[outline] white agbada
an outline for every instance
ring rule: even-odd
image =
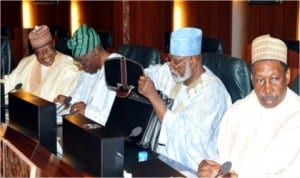
[[[287,178],[294,177],[300,177],[300,97],[288,89],[284,100],[277,106],[271,109],[267,109],[261,106],[254,91],[253,91],[245,98],[236,102],[225,114],[222,120],[218,140],[218,146],[220,157],[219,162],[231,161],[233,165],[232,169],[242,178],[264,177],[283,177]]]
[[[39,85],[39,91],[31,91],[30,82],[32,75],[36,75],[33,70],[34,66],[38,64],[38,62],[35,54],[26,57],[21,60],[18,65],[10,74],[6,75],[1,80],[4,84],[6,93],[13,89],[18,83],[22,83],[22,89],[28,92],[30,92],[38,96],[51,102],[59,95],[69,95],[74,89],[77,83],[77,80],[79,76],[80,72],[79,68],[75,65],[72,57],[68,56],[56,51],[57,52],[54,63],[48,67],[42,65],[41,72],[41,81]]]
[[[82,71],[78,80],[78,84],[75,90],[71,93],[72,99],[71,104],[82,101],[86,104],[85,116],[94,121],[104,126],[107,120],[114,100],[116,95],[115,91],[108,89],[105,78],[104,70],[104,66],[96,72],[98,73],[92,74],[87,73],[84,71]],[[108,58],[121,57],[121,55],[116,53],[111,53]]]
[[[181,163],[195,170],[202,159],[216,158],[217,154],[216,138],[221,118],[227,109],[231,104],[230,96],[222,83],[209,69],[204,66],[205,72],[195,82],[188,86],[181,84],[177,84],[173,79],[168,64],[149,67],[145,71],[149,77],[153,80],[156,89],[161,91],[170,97],[175,99],[172,109],[167,111],[163,118],[158,147],[157,152]]]

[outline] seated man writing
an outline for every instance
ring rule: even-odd
[[[104,72],[104,63],[106,59],[117,57],[121,57],[121,55],[116,53],[110,53],[104,49],[101,43],[100,38],[96,32],[93,28],[89,28],[87,25],[83,24],[76,31],[72,37],[68,42],[68,46],[71,50],[76,62],[83,71],[80,74],[77,85],[75,89],[71,94],[72,100],[72,104],[70,110],[70,114],[77,114],[79,113],[100,124],[104,126],[106,122],[116,95],[116,92],[107,88]],[[66,96],[60,95],[54,100],[60,103],[64,103]]]

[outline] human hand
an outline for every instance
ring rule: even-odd
[[[221,165],[214,161],[210,160],[203,160],[199,165],[197,174],[199,177],[214,178],[236,178],[238,177],[237,173],[233,172],[229,172],[230,169],[232,164],[230,161],[228,161]]]
[[[212,178],[216,178],[215,177],[218,173],[221,167],[221,165],[214,161],[210,160],[204,160],[199,164],[197,173],[198,177]]]
[[[78,102],[74,103],[71,107],[70,112],[70,114],[80,114],[84,115],[85,112],[86,104],[82,102]]]
[[[65,103],[65,99],[68,97],[63,95],[59,95],[54,99],[54,103],[58,103],[62,104]]]
[[[221,178],[238,178],[238,174],[234,172],[228,172],[228,173],[220,177]]]
[[[154,86],[154,83],[153,82],[148,76],[144,75],[142,76],[140,76],[138,83],[138,92],[143,95],[149,99],[151,99],[151,97],[153,97],[157,95],[157,92]]]

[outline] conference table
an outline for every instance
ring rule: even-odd
[[[0,131],[1,135],[2,136],[14,145],[18,149],[37,166],[39,170],[36,176],[49,177],[92,177],[97,176],[88,171],[81,169],[81,167],[67,163],[63,160],[61,155],[56,155],[52,153],[44,147],[37,142],[31,139],[19,132],[15,129],[8,126],[4,130],[2,125]],[[124,143],[124,172],[123,177],[196,177],[196,173],[192,170],[181,164],[175,161],[171,160],[148,149],[140,146],[127,140]],[[138,154],[141,150],[147,152],[148,156],[146,161],[140,162],[139,163]],[[57,127],[58,138],[61,137],[61,133],[62,125]]]

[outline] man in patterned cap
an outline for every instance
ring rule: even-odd
[[[106,83],[104,73],[104,69],[103,65],[106,59],[111,58],[117,57],[121,57],[121,55],[116,53],[110,53],[104,49],[101,43],[99,36],[93,28],[89,28],[86,24],[82,24],[76,31],[72,37],[68,42],[68,46],[71,51],[75,61],[83,71],[81,73],[75,90],[71,93],[72,99],[72,105],[69,111],[71,114],[75,114],[79,113],[100,124],[105,125],[107,119],[116,94],[116,92],[108,89]],[[56,102],[63,103],[66,97],[61,95],[56,98]]]
[[[202,37],[202,32],[199,28],[182,28],[172,32],[170,44],[170,53],[168,57],[167,63],[149,68],[145,71],[147,75],[140,77],[138,91],[143,95],[149,99],[162,125],[158,142],[157,152],[188,166],[196,171],[198,163],[206,157],[211,159],[217,156],[216,137],[220,120],[227,109],[231,104],[231,98],[223,84],[207,67],[202,65],[201,51]],[[174,99],[174,103],[171,109],[167,108],[159,96],[156,90],[162,91],[170,98]]]
[[[29,33],[28,37],[31,45],[35,53],[26,57],[21,60],[18,65],[10,74],[5,76],[1,81],[5,83],[5,91],[7,92],[12,90],[18,83],[22,83],[22,89],[52,102],[57,95],[61,94],[65,95],[69,95],[71,91],[75,88],[78,76],[79,76],[79,70],[77,66],[73,62],[73,58],[69,56],[63,54],[55,50],[53,40],[50,32],[48,26],[44,25],[40,25],[42,26],[37,26]]]
[[[281,39],[274,38],[269,35],[262,35],[253,40],[252,45],[252,55],[251,78],[254,89],[248,96],[234,104],[226,113],[223,118],[221,123],[218,141],[219,158],[217,162],[204,160],[199,166],[198,173],[199,177],[215,177],[220,169],[220,165],[216,162],[222,163],[228,161],[232,161],[232,170],[238,173],[233,172],[227,177],[236,177],[237,173],[239,177],[300,177],[300,142],[299,138],[300,132],[300,97],[287,87],[290,79],[290,71],[287,65],[287,47]]]

